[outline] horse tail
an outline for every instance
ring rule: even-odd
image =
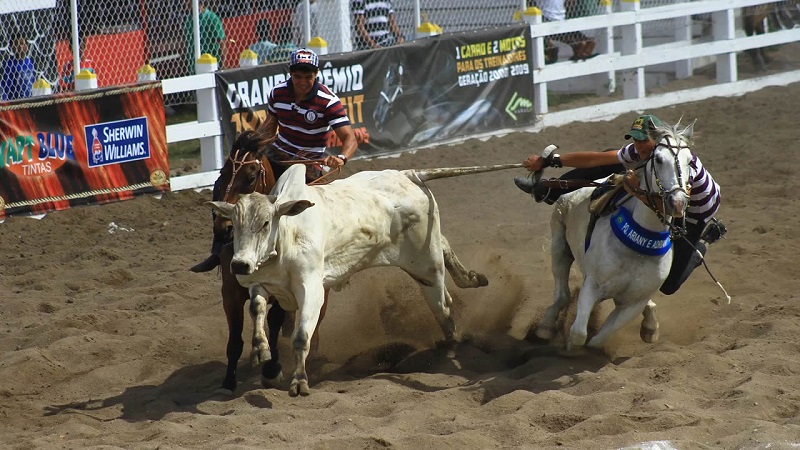
[[[475,271],[466,269],[455,254],[450,246],[449,242],[444,235],[441,235],[444,261],[446,269],[447,269],[456,285],[460,288],[474,288],[488,286],[488,280],[486,276]]]
[[[475,174],[523,167],[523,163],[515,163],[511,164],[506,164],[479,166],[443,168],[415,169],[406,170],[405,172],[412,180],[416,179],[423,183],[435,179],[455,177],[465,175]]]

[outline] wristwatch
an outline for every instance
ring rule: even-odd
[[[347,159],[348,160],[346,156],[342,154],[340,154],[336,157],[343,161],[343,165],[347,163]]]

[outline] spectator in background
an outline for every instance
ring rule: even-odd
[[[593,52],[596,44],[594,39],[587,36],[578,30],[574,32],[562,33],[547,37],[545,40],[545,64],[555,63],[558,59],[558,49],[552,41],[553,40],[559,41],[571,46],[573,53],[571,60],[575,61],[590,58],[597,55]],[[566,19],[566,12],[565,0],[536,0],[535,5],[541,10],[543,20],[547,22],[562,21]]]
[[[278,44],[270,53],[267,61],[271,63],[280,62],[284,62],[288,61],[290,56],[299,47],[293,42],[292,37],[293,37],[291,24],[285,22],[279,29],[277,38]]]
[[[206,0],[198,0],[199,8],[200,54],[208,53],[216,58],[218,62],[218,68],[223,69],[226,55],[225,46],[225,39],[226,37],[221,19],[212,11],[205,6]],[[194,75],[196,58],[194,53],[193,20],[191,9],[191,0],[187,0],[189,14],[186,19],[184,28],[187,51],[189,73]]]
[[[32,88],[36,75],[32,60],[28,55],[28,43],[24,36],[19,35],[15,35],[10,42],[9,45],[14,54],[3,63],[2,79],[0,79],[0,87],[2,87],[2,100],[13,100],[30,97],[32,93]]]
[[[59,92],[74,91],[75,76],[72,55],[70,59],[63,65],[59,82]],[[79,70],[86,69],[92,73],[95,73],[92,60],[87,56],[87,50],[86,39],[82,38],[79,38],[79,49],[80,65]]]
[[[296,6],[293,19],[294,43],[301,47],[308,45],[305,34],[306,20],[306,15],[305,0],[301,0]],[[310,22],[311,31],[310,32],[310,37],[319,36],[317,17],[318,4],[317,0],[309,0]]]
[[[382,48],[405,42],[394,17],[394,10],[390,0],[352,0],[351,10],[354,15],[358,49]]]
[[[248,48],[258,55],[258,63],[260,64],[268,62],[269,56],[273,49],[277,48],[277,44],[271,41],[271,22],[265,18],[258,21],[257,23],[255,32],[257,41]]]

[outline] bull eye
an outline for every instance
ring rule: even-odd
[[[270,221],[268,220],[266,220],[263,225],[262,228],[262,230],[267,229],[269,225]]]

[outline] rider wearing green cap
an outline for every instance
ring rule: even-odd
[[[702,260],[696,253],[697,249],[704,255],[706,251],[706,245],[714,242],[723,236],[728,229],[714,217],[720,206],[721,200],[719,186],[694,154],[690,166],[690,201],[686,214],[687,230],[686,239],[675,240],[673,248],[673,263],[669,274],[661,288],[662,293],[669,295],[675,292]],[[553,153],[545,158],[533,153],[522,164],[530,171],[538,171],[548,167],[572,167],[576,169],[567,172],[559,178],[565,180],[594,180],[604,178],[614,173],[621,173],[629,169],[634,169],[649,158],[658,143],[653,139],[655,129],[663,124],[655,115],[645,114],[636,118],[624,138],[633,140],[618,150],[611,149],[603,152],[577,152],[561,155]],[[530,178],[520,177],[514,179],[515,184],[522,190],[533,195],[536,201],[552,204],[563,194],[576,189],[544,188],[540,186],[535,186]],[[632,185],[638,185],[638,180],[630,180]],[[630,173],[626,176],[635,177],[635,173]]]

